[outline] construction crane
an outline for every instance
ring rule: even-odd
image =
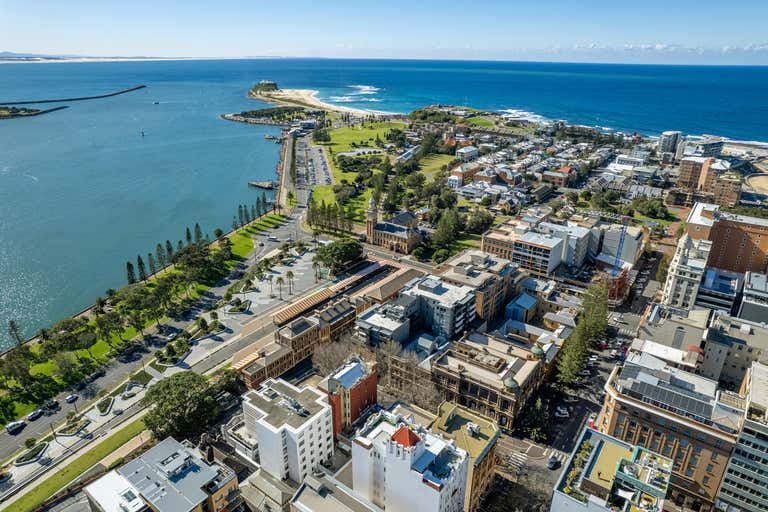
[[[614,277],[615,279],[621,269],[621,255],[624,242],[625,241],[627,224],[626,219],[625,219],[622,225],[616,253],[611,274],[613,279]]]

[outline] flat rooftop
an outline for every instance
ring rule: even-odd
[[[203,489],[218,476],[219,472],[215,466],[211,466],[201,459],[196,451],[171,438],[166,438],[141,456],[128,463],[116,471],[129,482],[154,509],[160,512],[187,512],[194,509],[206,499],[208,495]]]
[[[526,386],[541,362],[539,358],[534,356],[530,350],[520,345],[503,341],[493,336],[473,332],[454,344],[452,348],[436,359],[433,364],[446,369],[453,373],[461,373],[487,385],[499,389],[508,389]]]
[[[740,426],[745,403],[743,399],[736,394],[720,390],[716,381],[670,366],[665,362],[646,353],[632,353],[618,373],[616,380],[616,387],[619,392],[632,398],[664,409],[678,415],[712,426],[729,433],[735,433]]]
[[[464,449],[476,465],[488,454],[499,436],[499,430],[496,422],[465,407],[449,402],[444,402],[439,406],[438,415],[430,426],[433,431],[448,439],[453,439],[457,447]]]
[[[747,272],[745,278],[744,292],[747,292],[764,294],[768,293],[768,275],[754,272]]]
[[[637,338],[651,340],[677,349],[686,350],[690,346],[699,347],[703,338],[708,325],[710,310],[701,308],[689,311],[687,316],[683,316],[669,309],[657,304],[652,306],[642,319],[638,331]]]
[[[434,300],[444,305],[451,305],[464,302],[468,296],[474,297],[474,288],[464,285],[455,285],[448,283],[433,275],[429,275],[419,281],[413,286],[403,291],[404,294],[413,296],[416,295]]]
[[[528,231],[517,239],[515,243],[521,243],[551,249],[562,243],[561,239],[545,234]]]
[[[326,476],[320,477],[309,475],[303,482],[291,500],[291,507],[300,510],[315,512],[382,512],[377,506],[361,498],[351,490],[336,480]]]
[[[257,421],[262,421],[277,429],[287,426],[297,430],[319,413],[329,408],[326,396],[314,389],[307,386],[300,389],[280,379],[269,379],[263,383],[259,389],[247,392],[244,396],[245,401],[260,411],[261,415]]]

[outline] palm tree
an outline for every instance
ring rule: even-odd
[[[269,282],[270,286],[270,296],[274,295],[273,294],[273,280],[274,276],[271,274],[269,274],[267,278]]]
[[[313,261],[312,266],[315,276],[315,281],[316,283],[319,282],[319,270],[320,266],[318,262],[317,261]]]
[[[282,300],[282,287],[284,283],[284,279],[280,275],[275,281],[278,286],[280,300]]]
[[[289,269],[286,273],[286,277],[288,281],[289,294],[293,294],[292,284],[293,286],[294,273],[290,270]]]

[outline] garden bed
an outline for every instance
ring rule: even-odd
[[[19,466],[29,464],[35,462],[40,459],[48,446],[48,442],[43,442],[36,445],[24,453],[15,460],[14,465]]]
[[[112,397],[106,397],[97,403],[97,409],[100,415],[104,416],[108,414],[112,407],[114,400]]]
[[[84,418],[76,422],[69,424],[57,431],[57,434],[63,436],[75,436],[84,428],[90,423],[90,419]]]
[[[237,305],[233,305],[228,311],[230,313],[243,313],[250,309],[251,301],[252,300],[248,299],[241,302]]]

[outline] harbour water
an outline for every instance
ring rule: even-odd
[[[238,204],[252,203],[261,192],[247,186],[248,181],[273,179],[279,148],[264,136],[279,129],[224,121],[218,115],[264,106],[244,94],[259,79],[275,79],[281,87],[318,89],[320,99],[357,108],[404,113],[425,104],[457,104],[492,110],[514,109],[581,124],[652,134],[674,128],[693,135],[711,133],[741,140],[768,140],[768,67],[708,67],[421,61],[298,59],[255,59],[251,60],[23,64],[0,64],[0,101],[97,95],[141,84],[147,88],[115,97],[72,103],[68,109],[33,118],[0,121],[0,348],[8,342],[4,328],[10,318],[16,319],[28,334],[90,304],[104,289],[125,283],[125,261],[153,250],[158,241],[182,239],[185,226],[199,222],[206,232],[229,227]]]

